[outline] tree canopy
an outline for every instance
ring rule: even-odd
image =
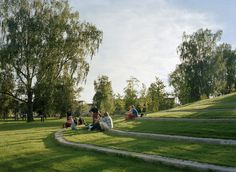
[[[183,35],[183,42],[179,45],[178,50],[181,62],[176,68],[170,75],[170,83],[173,87],[176,95],[183,104],[199,100],[205,97],[215,96],[227,93],[232,92],[235,87],[235,64],[236,60],[235,51],[231,50],[231,46],[227,44],[218,44],[222,34],[222,31],[218,31],[214,33],[208,29],[200,29],[192,34],[188,35],[185,32]]]
[[[108,76],[103,75],[98,77],[97,81],[94,81],[94,86],[95,94],[93,98],[93,104],[97,106],[100,111],[106,112],[113,113],[114,109],[114,103],[113,92],[112,88],[111,81],[110,82]]]
[[[64,78],[65,73],[67,74],[66,78],[70,78],[71,82],[75,85],[85,80],[89,70],[89,64],[86,57],[92,57],[97,51],[102,40],[102,32],[97,29],[94,25],[86,22],[80,22],[78,12],[73,12],[67,0],[60,1],[54,0],[50,0],[46,1],[42,0],[2,0],[0,3],[0,20],[1,24],[0,45],[0,62],[1,71],[4,70],[1,66],[6,66],[10,69],[11,74],[14,78],[14,89],[5,91],[1,89],[1,94],[5,94],[13,97],[18,100],[27,104],[28,113],[28,121],[32,121],[33,119],[32,111],[36,85],[50,85],[50,83],[54,83]]]

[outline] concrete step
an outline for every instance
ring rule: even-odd
[[[101,147],[88,144],[75,143],[71,142],[65,140],[63,136],[63,130],[60,130],[55,133],[55,139],[61,144],[67,146],[86,149],[104,153],[117,155],[136,158],[143,160],[147,162],[156,162],[171,166],[173,166],[181,168],[185,168],[202,171],[206,171],[227,172],[236,172],[236,167],[232,167],[220,166],[206,163],[202,163],[193,161],[177,159],[165,157],[157,155],[151,155],[140,153],[126,151],[108,148]]]
[[[225,145],[236,145],[236,140],[224,139],[206,138],[193,137],[185,136],[174,135],[158,134],[148,133],[132,132],[117,130],[112,129],[112,130],[109,131],[109,133],[123,136],[127,136],[143,138],[160,140],[177,141],[183,141],[193,143],[204,143],[208,144]]]

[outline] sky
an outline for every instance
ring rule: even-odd
[[[180,63],[179,57],[177,53],[177,46],[181,43],[183,32],[191,34],[201,28],[206,29],[211,29],[214,33],[218,30],[223,30],[221,42],[225,42],[231,44],[233,48],[236,48],[236,24],[235,20],[236,16],[235,10],[236,4],[236,0],[69,0],[72,9],[80,12],[80,20],[94,24],[99,30],[103,31],[103,40],[98,52],[90,62],[90,70],[88,75],[86,84],[83,84],[84,89],[79,100],[84,100],[87,102],[92,102],[93,95],[95,94],[93,82],[100,76],[104,75],[108,76],[112,83],[113,92],[123,94],[123,90],[127,84],[126,81],[131,77],[135,77],[142,83],[149,87],[150,83],[155,82],[155,77],[159,77],[163,81],[166,86],[166,91],[171,92],[173,91],[168,82],[169,74],[175,70],[176,65]]]

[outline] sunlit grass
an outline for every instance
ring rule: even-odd
[[[176,107],[177,108],[170,109],[166,111],[162,111],[161,113],[154,113],[149,115],[149,116],[168,117],[196,117],[215,118],[213,117],[219,118],[228,117],[226,116],[232,117],[236,117],[236,113],[234,110],[236,107],[236,93],[232,93],[227,95],[221,96],[215,98],[202,100],[191,103]],[[196,110],[209,111],[209,113],[207,112],[201,112],[200,114],[197,112],[185,112],[188,111],[193,111]],[[215,109],[219,109],[220,111],[220,112],[215,113],[211,111]],[[173,111],[185,111],[183,112],[171,112]],[[223,111],[220,110],[225,110]]]
[[[178,118],[196,118],[211,119],[234,118],[236,118],[236,110],[222,110],[220,111],[212,110],[210,111],[196,111],[186,112],[184,111],[180,112],[172,111],[174,112],[168,111],[163,111],[152,113],[145,115],[148,117],[160,117],[167,118],[165,117]]]
[[[44,124],[38,121],[30,123],[27,123],[23,121],[13,122],[15,121],[7,122],[0,122],[0,172],[49,172],[62,172],[67,171],[78,172],[102,171],[123,172],[162,171],[183,171],[178,169],[158,164],[146,163],[140,160],[135,159],[109,155],[81,149],[75,149],[68,147],[63,147],[56,142],[54,138],[54,132],[61,128],[61,127],[64,120],[46,120]]]
[[[115,129],[123,130],[128,131],[142,132],[151,133],[167,134],[176,135],[180,135],[198,137],[223,138],[228,139],[236,139],[236,122],[234,121],[208,121],[204,122],[200,121],[172,121],[144,120],[139,120],[125,121],[120,118],[119,120],[115,120]]]
[[[217,165],[235,166],[236,162],[235,156],[236,152],[236,146],[224,146],[203,144],[189,143],[180,142],[172,141],[161,141],[138,138],[121,136],[109,135],[105,133],[101,132],[89,132],[86,130],[81,129],[77,131],[73,131],[69,130],[65,131],[65,138],[70,141],[77,142],[86,143],[106,147],[125,150],[129,151],[145,153],[150,154],[155,154],[170,157],[191,160],[208,163],[219,164]]]

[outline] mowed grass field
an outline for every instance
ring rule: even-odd
[[[195,137],[213,138],[228,139],[235,139],[236,141],[236,121],[179,121],[169,120],[171,121],[165,120],[145,120],[141,119],[133,120],[127,122],[122,118],[115,120],[115,129],[126,131],[138,132],[149,133],[165,134],[174,135],[190,136]]]
[[[86,150],[80,149],[75,149],[68,147],[63,147],[56,142],[54,138],[54,132],[60,129],[64,120],[46,120],[44,124],[38,121],[28,123],[21,121],[12,121],[6,122],[0,121],[0,172],[71,172],[92,172],[90,171],[99,172],[146,172],[150,172],[161,171],[165,172],[176,171],[186,171],[186,170],[170,167],[159,164],[147,163],[137,159],[109,155]]]
[[[92,171],[113,172],[146,172],[159,171],[163,172],[176,171],[191,171],[188,169],[180,169],[156,163],[149,163],[133,158],[105,154],[92,151],[61,146],[54,140],[54,133],[61,128],[65,119],[60,120],[56,119],[49,119],[42,123],[36,119],[36,121],[28,124],[24,121],[0,121],[0,172],[33,172],[43,172],[48,171],[53,172],[76,171],[88,172]],[[186,143],[182,141],[166,141],[111,135],[105,132],[90,132],[80,127],[77,131],[65,130],[64,135],[67,140],[74,142],[81,142],[110,148],[163,156],[188,160],[227,166],[236,166],[236,146],[230,146],[214,145],[195,143]],[[113,116],[115,129],[126,131],[180,135],[199,137],[205,137],[231,139],[236,139],[236,123],[234,120],[202,121],[144,120],[140,119],[128,121],[124,121],[124,116],[117,116]],[[230,95],[219,97],[215,99],[205,100],[182,106],[166,111],[159,112],[145,115],[148,117],[170,117],[179,118],[206,119],[211,118],[215,119],[228,118],[226,119],[236,118],[236,110],[233,108],[236,101],[236,94],[230,94]],[[92,119],[86,118],[87,122]]]
[[[124,120],[124,116],[117,116],[113,117],[114,121],[114,128],[119,130],[136,132],[149,133],[166,134],[184,136],[227,139],[236,139],[236,121],[231,119],[236,119],[236,108],[234,109],[236,102],[236,94],[229,94],[229,95],[218,97],[214,99],[203,100],[190,104],[165,111],[145,115],[148,117],[157,117],[171,118],[170,120],[157,120],[159,119],[152,120],[138,119],[127,121]],[[78,142],[90,144],[129,151],[150,154],[159,155],[174,158],[188,160],[225,166],[236,166],[236,161],[235,157],[236,153],[236,146],[222,145],[217,145],[198,143],[189,143],[182,141],[174,141],[176,140],[169,141],[138,138],[137,137],[112,135],[108,133],[98,132],[91,132],[81,129],[77,131],[66,130],[64,133],[66,139],[73,142]],[[183,118],[192,118],[192,120],[187,120],[183,121],[179,120],[173,120],[171,117],[180,119]],[[195,119],[207,119],[205,120],[193,120]],[[209,119],[220,119],[218,120],[207,120]],[[225,118],[229,120],[223,120],[222,118]]]
[[[181,141],[177,141],[171,140],[173,141],[156,140],[139,138],[127,136],[122,136],[110,135],[109,133],[105,132],[88,131],[84,129],[79,129],[78,131],[66,130],[64,133],[65,139],[69,141],[90,144],[110,148],[142,153],[156,155],[180,159],[189,160],[220,165],[227,166],[235,166],[236,162],[235,156],[236,154],[236,146],[217,145],[194,143],[189,143]]]
[[[165,111],[161,111],[153,113],[147,114],[147,117],[158,117],[185,118],[200,118],[213,119],[232,118],[236,118],[236,93],[232,93],[227,95],[221,96],[215,98],[202,100],[189,104],[184,105],[171,109]]]

